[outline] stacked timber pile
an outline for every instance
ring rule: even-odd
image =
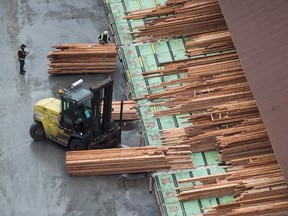
[[[137,105],[136,101],[130,100],[128,101],[123,101],[123,109],[122,120],[128,121],[137,120],[139,119],[139,114],[138,116],[137,109],[136,111],[138,105]],[[113,107],[112,114],[112,119],[115,120],[120,120],[121,105],[121,101],[113,101],[112,104],[112,109]]]
[[[106,45],[98,44],[93,45],[89,44],[60,44],[62,45],[53,46],[56,50],[49,53],[47,57],[50,61],[48,71],[49,74],[71,74],[94,73],[110,73],[114,72],[115,65],[117,53],[115,44],[104,44]]]
[[[66,154],[66,164],[68,172],[71,176],[94,175],[100,175],[117,174],[130,173],[149,172],[165,170],[190,169],[193,168],[191,153],[186,146],[176,147],[149,147],[127,148],[80,151],[68,151]]]
[[[135,40],[135,42],[152,41],[156,41],[164,38],[181,37],[179,36],[185,37],[208,32],[215,31],[223,30],[227,29],[226,24],[219,5],[217,0],[175,0],[171,1],[167,1],[166,5],[155,7],[157,8],[129,12],[127,16],[123,18],[130,19],[141,19],[150,17],[161,16],[165,15],[168,17],[159,19],[155,19],[149,22],[143,26],[140,26],[136,32],[132,33],[139,40]]]
[[[231,165],[228,166],[228,173],[188,179],[183,179],[179,181],[180,186],[182,183],[195,182],[191,187],[181,187],[177,188],[180,192],[178,196],[181,201],[192,200],[196,200],[202,198],[217,197],[234,195],[236,200],[232,203],[226,203],[210,208],[208,213],[203,215],[212,216],[224,215],[227,216],[237,216],[276,215],[288,215],[288,189],[275,156],[273,153],[272,153],[238,159],[232,159],[228,161]],[[197,181],[199,185],[194,185]]]
[[[197,35],[191,38],[193,39],[185,44],[188,55],[189,56],[201,55],[216,52],[220,52],[227,51],[235,49],[234,45],[232,41],[231,36],[227,29],[223,31],[216,31]]]
[[[204,58],[198,58],[176,61],[172,63],[167,63],[159,65],[161,66],[165,66],[165,68],[163,69],[145,72],[141,74],[146,78],[168,75],[173,74],[177,74],[188,73],[189,67],[198,66],[203,66],[208,65],[214,63],[225,61],[234,60],[238,59],[238,55],[234,52],[230,53],[224,53],[216,55],[203,57]],[[182,78],[181,81],[175,80],[172,82],[178,83],[182,82]],[[162,95],[154,95],[156,96],[151,96],[153,97],[157,97]],[[165,83],[158,86],[156,87],[161,87],[161,85],[165,85]],[[155,86],[150,86],[151,89]]]

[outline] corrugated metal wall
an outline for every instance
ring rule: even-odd
[[[288,182],[288,0],[257,0],[218,0],[223,13],[245,73],[254,96],[266,128],[275,153],[284,175],[287,184]]]

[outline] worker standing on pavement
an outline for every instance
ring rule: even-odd
[[[27,45],[23,44],[19,47],[21,48],[18,50],[17,56],[18,54],[18,59],[20,63],[20,73],[21,75],[25,75],[26,71],[24,69],[25,61],[26,57],[28,54],[29,53],[25,51],[26,46]]]
[[[108,31],[104,31],[101,35],[99,35],[98,39],[100,44],[106,44],[110,42],[110,34],[109,36]]]

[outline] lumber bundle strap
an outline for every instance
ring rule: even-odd
[[[111,43],[103,45],[101,44],[64,44],[53,46],[56,50],[49,53],[47,57],[50,61],[48,71],[49,74],[70,74],[93,73],[110,73],[114,72],[116,61],[117,54],[116,45]]]
[[[66,154],[66,164],[68,173],[72,176],[93,175],[99,175],[120,174],[129,173],[150,172],[164,170],[191,169],[193,168],[191,153],[188,148],[188,146],[171,146],[169,147],[149,147],[127,148],[97,150],[73,151],[68,151]]]

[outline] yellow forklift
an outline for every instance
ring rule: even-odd
[[[37,102],[34,107],[34,113],[33,117],[34,121],[30,128],[30,135],[35,141],[39,141],[49,139],[67,147],[68,150],[81,150],[107,148],[115,148],[120,146],[121,138],[121,128],[111,119],[112,107],[113,80],[107,79],[88,90],[83,88],[80,84],[84,81],[81,79],[69,86],[69,89],[59,89],[60,100],[55,98],[49,98],[43,99]],[[121,103],[120,122],[120,126],[122,121],[123,103]]]

